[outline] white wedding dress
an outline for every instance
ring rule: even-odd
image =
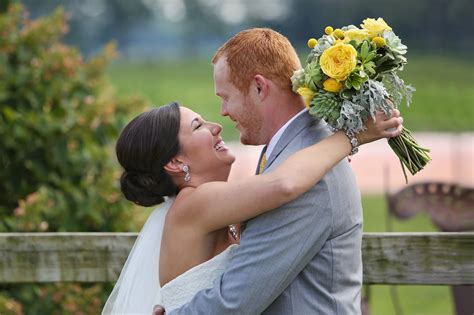
[[[171,281],[161,288],[161,297],[157,296],[156,299],[155,304],[159,304],[164,305],[166,310],[169,311],[178,308],[191,300],[197,292],[203,289],[209,288],[213,286],[213,282],[221,275],[232,257],[237,244],[233,244],[220,254],[205,262],[192,268]]]
[[[214,282],[223,272],[234,254],[237,244],[232,245],[218,255],[207,261],[190,269],[165,285],[160,287],[158,275],[161,241],[166,215],[175,198],[168,198],[165,202],[152,212],[141,231],[129,255],[118,280],[103,309],[102,314],[121,314],[134,315],[142,314],[151,315],[154,305],[159,304],[164,306],[168,312],[190,301],[198,291],[212,287]]]

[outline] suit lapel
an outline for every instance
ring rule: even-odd
[[[305,129],[312,125],[313,125],[320,120],[309,114],[309,112],[305,112],[296,118],[285,130],[269,157],[267,155],[267,162],[264,168],[263,172],[271,165],[280,154],[295,137]]]
[[[267,162],[262,172],[263,174],[266,170],[293,139],[301,132],[305,129],[319,122],[319,119],[309,114],[309,112],[307,111],[296,118],[285,130],[272,152],[270,157],[267,157]],[[267,144],[262,150],[257,166],[255,175],[259,175],[259,166],[264,153],[266,152]],[[241,234],[246,228],[248,220],[241,223]]]

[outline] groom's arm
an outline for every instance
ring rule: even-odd
[[[241,239],[241,243],[231,263],[221,277],[214,284],[213,288],[199,291],[191,301],[179,309],[166,314],[170,315],[181,314],[255,314],[263,312],[285,289],[302,270],[324,245],[331,231],[332,214],[328,189],[324,179],[305,194],[296,200],[249,221]]]

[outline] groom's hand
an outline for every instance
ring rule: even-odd
[[[163,315],[165,314],[165,310],[163,306],[159,305],[155,305],[153,309],[153,314],[151,315]]]

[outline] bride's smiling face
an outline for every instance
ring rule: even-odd
[[[200,115],[185,107],[180,106],[181,123],[180,121],[179,139],[181,146],[181,152],[189,165],[191,176],[198,175],[210,180],[226,180],[232,164],[235,160],[235,156],[231,154],[229,149],[222,140],[221,136],[222,126],[216,123],[205,121]]]

